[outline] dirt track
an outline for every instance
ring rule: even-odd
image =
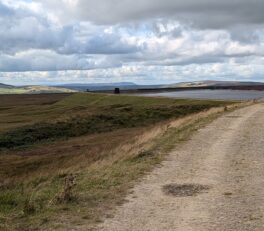
[[[161,167],[157,168],[136,186],[133,193],[127,197],[128,201],[118,209],[114,217],[106,220],[98,229],[104,231],[173,231],[247,231],[264,231],[264,104],[258,104],[226,114],[195,134],[192,139],[171,153]]]

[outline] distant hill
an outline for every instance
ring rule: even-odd
[[[77,92],[71,89],[60,87],[45,86],[41,86],[35,85],[37,86],[26,86],[22,88],[24,89],[29,93],[66,93]]]
[[[233,87],[254,86],[261,86],[261,88],[264,88],[264,83],[258,82],[250,82],[228,81],[218,81],[206,80],[204,81],[184,82],[172,84],[156,85],[138,85],[132,82],[103,83],[95,83],[83,84],[79,83],[65,84],[53,86],[42,86],[38,85],[34,86],[23,86],[19,87],[10,85],[2,84],[0,82],[0,94],[28,94],[51,93],[68,93],[80,91],[84,92],[85,91],[111,91],[115,88],[119,88],[122,90],[126,90],[149,89],[154,89],[175,88],[189,88],[187,87],[193,88],[198,87],[196,88],[203,87],[220,87],[225,86],[223,87],[229,86]]]
[[[164,85],[167,87],[199,87],[216,86],[249,86],[264,85],[264,83],[258,82],[249,82],[231,81],[218,81],[206,80],[204,81],[184,82],[174,84]]]
[[[0,83],[0,89],[11,89],[15,87],[13,86]]]
[[[75,90],[80,91],[88,91],[86,90],[93,91],[108,90],[112,90],[115,88],[119,88],[124,90],[127,89],[136,89],[140,87],[140,86],[134,83],[130,82],[119,82],[115,83],[91,83],[85,84],[77,83],[69,84],[57,85],[57,87],[61,87]]]
[[[39,85],[33,86],[21,86],[17,87],[17,86],[8,85],[0,83],[0,94],[31,94],[50,93],[68,93],[75,92],[74,90],[65,88],[58,87],[42,86],[37,86]]]
[[[222,86],[249,86],[264,85],[264,83],[252,82],[248,82],[226,81],[218,81],[206,80],[204,81],[184,82],[172,84],[158,85],[140,85],[130,82],[105,83],[80,84],[77,83],[73,84],[69,84],[59,85],[56,87],[61,87],[79,91],[110,91],[114,89],[115,88],[119,88],[122,90],[148,89],[159,89],[166,88],[195,87],[201,87]]]

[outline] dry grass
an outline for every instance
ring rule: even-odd
[[[39,95],[0,95],[0,133],[5,132],[18,127],[35,123],[39,122],[46,119],[53,119],[57,117],[53,115],[57,115],[64,109],[52,106],[57,102],[72,94],[41,94]]]

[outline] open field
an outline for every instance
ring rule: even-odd
[[[90,227],[101,220],[102,216],[111,216],[113,207],[120,203],[135,181],[146,172],[150,170],[163,159],[165,154],[177,143],[186,140],[192,133],[222,112],[224,107],[233,102],[190,100],[179,100],[163,98],[155,98],[98,94],[83,94],[79,93],[70,95],[41,95],[13,96],[0,96],[0,208],[0,227],[4,230],[64,230],[86,224]],[[67,201],[62,195],[66,194],[65,181],[70,175],[74,178],[74,186]]]

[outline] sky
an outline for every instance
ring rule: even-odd
[[[140,84],[158,84],[205,80],[221,80],[264,81],[264,0],[258,0],[134,0],[0,0],[0,83],[6,83],[16,85],[36,84],[87,83],[122,82],[134,82]]]

